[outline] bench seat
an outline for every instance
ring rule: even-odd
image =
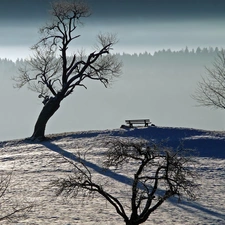
[[[137,120],[125,120],[126,123],[129,124],[130,127],[133,127],[133,124],[144,124],[146,128],[147,127],[148,127],[149,122],[150,124],[150,120],[148,119],[139,119]]]

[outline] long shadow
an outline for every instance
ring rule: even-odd
[[[125,176],[112,171],[108,169],[103,168],[91,162],[84,159],[82,159],[82,161],[87,167],[91,168],[95,171],[100,174],[111,178],[122,183],[131,185],[133,181],[132,179]],[[64,150],[58,146],[50,142],[43,142],[42,144],[49,149],[57,153],[58,153],[66,158],[74,161],[77,162],[79,161],[79,158],[74,155],[74,154]]]
[[[196,213],[196,210],[201,211],[204,213],[220,219],[223,220],[224,220],[224,225],[225,223],[225,214],[220,213],[207,208],[205,208],[199,204],[194,202],[188,202],[187,201],[179,203],[179,207],[189,212],[190,213]],[[203,214],[202,217],[204,217]]]
[[[220,219],[225,220],[225,215],[206,208],[196,203],[183,200],[182,201],[181,203],[177,204],[178,200],[174,197],[168,199],[169,202],[191,213],[196,213],[196,210],[201,211],[207,214]],[[82,160],[82,161],[87,167],[91,168],[95,171],[100,174],[111,178],[117,181],[128,185],[132,185],[133,181],[134,180],[126,176],[119,174],[108,169],[105,169],[91,162],[86,160]],[[76,162],[79,162],[79,158],[74,154],[64,150],[57,145],[51,142],[47,141],[42,143],[45,147],[59,154],[68,159],[72,160]],[[157,192],[160,193],[161,191]]]

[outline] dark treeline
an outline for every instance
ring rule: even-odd
[[[186,47],[185,49],[178,51],[173,51],[169,49],[165,50],[158,51],[153,54],[147,52],[137,54],[137,53],[132,54],[124,53],[123,54],[117,53],[118,58],[121,59],[125,67],[148,67],[155,67],[153,68],[176,64],[176,66],[181,66],[188,63],[188,64],[193,66],[198,65],[202,66],[212,62],[217,55],[220,50],[218,47],[214,48],[202,48],[198,47],[195,51],[194,49],[190,50]],[[14,62],[9,59],[0,59],[0,71],[1,77],[15,76],[18,72],[18,68],[23,64],[25,60],[19,59]]]
[[[165,50],[158,51],[153,54],[147,52],[136,54],[137,53],[132,54],[128,54],[124,53],[122,55],[118,54],[121,58],[124,63],[128,63],[127,62],[131,63],[138,62],[142,64],[154,65],[155,64],[157,65],[161,63],[164,64],[172,63],[176,62],[177,64],[180,63],[186,62],[188,61],[194,64],[211,62],[217,55],[220,50],[218,47],[214,48],[202,48],[198,47],[195,51],[194,49],[190,50],[187,47],[183,50],[177,51],[173,51],[169,49]]]

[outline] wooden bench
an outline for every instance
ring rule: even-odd
[[[150,124],[150,120],[148,119],[140,119],[138,120],[125,120],[126,123],[129,124],[130,127],[133,127],[133,124],[144,124],[146,128],[147,127],[148,127],[149,122]]]

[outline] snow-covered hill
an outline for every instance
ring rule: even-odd
[[[130,188],[128,175],[131,168],[127,168],[128,173],[122,174],[117,171],[110,171],[106,172],[102,170],[103,154],[104,150],[101,146],[102,141],[111,136],[134,137],[142,138],[159,142],[164,141],[165,144],[172,147],[176,147],[181,143],[184,147],[196,149],[197,170],[199,174],[201,187],[198,198],[196,202],[189,202],[185,200],[178,203],[175,198],[170,200],[165,203],[149,217],[149,220],[144,224],[181,224],[185,225],[196,224],[216,224],[221,225],[225,223],[225,133],[182,128],[156,127],[150,127],[146,128],[122,129],[80,132],[51,135],[49,135],[50,140],[40,143],[29,142],[28,140],[16,140],[0,142],[0,149],[1,175],[13,170],[13,174],[10,185],[10,189],[6,196],[8,200],[2,205],[0,211],[6,209],[16,203],[23,203],[32,202],[35,206],[25,219],[16,222],[3,222],[3,224],[18,224],[22,225],[37,224],[57,224],[61,225],[76,224],[81,224],[88,225],[93,224],[116,225],[124,224],[122,220],[116,213],[114,209],[102,198],[98,196],[92,199],[87,199],[82,196],[76,199],[59,197],[55,197],[54,188],[50,187],[49,183],[58,177],[63,177],[68,176],[71,172],[71,166],[64,158],[76,160],[78,154],[85,155],[85,160],[86,164],[93,173],[94,178],[99,182],[106,184],[110,192],[126,202]]]

